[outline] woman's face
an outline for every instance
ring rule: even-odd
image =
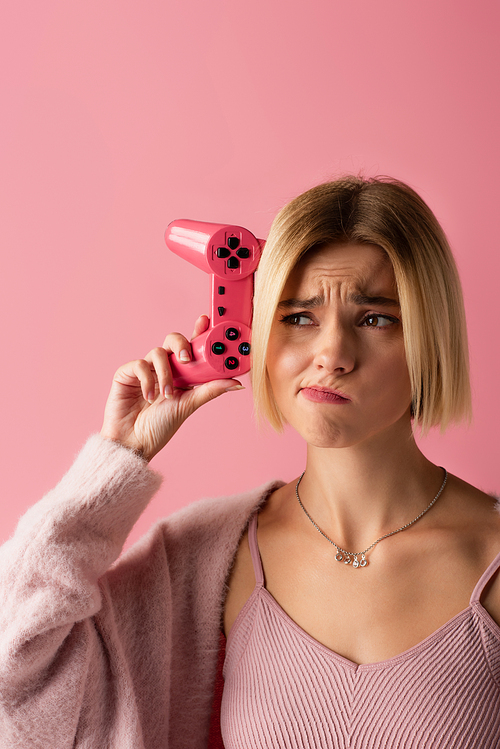
[[[306,254],[290,275],[278,306],[269,341],[267,368],[274,396],[283,416],[309,443],[318,447],[348,447],[359,443],[385,431],[407,429],[410,422],[411,388],[405,355],[400,311],[393,269],[387,255],[374,244],[327,245]]]

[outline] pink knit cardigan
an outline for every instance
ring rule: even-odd
[[[240,496],[199,502],[157,523],[142,540],[118,559],[125,539],[162,480],[141,458],[121,446],[96,436],[90,439],[58,486],[24,515],[13,538],[0,548],[0,749],[189,749],[206,747],[213,694],[221,620],[227,577],[240,537],[254,511],[279,484],[275,482]]]

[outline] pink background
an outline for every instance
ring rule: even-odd
[[[463,279],[470,331],[475,420],[471,430],[458,429],[426,439],[422,448],[433,460],[488,491],[500,491],[498,450],[499,396],[499,225],[498,194],[500,113],[498,91],[499,56],[499,5],[492,0],[478,5],[466,0],[401,1],[249,0],[46,0],[42,3],[21,1],[3,3],[0,46],[1,115],[2,353],[2,461],[1,540],[11,534],[18,516],[58,480],[87,436],[100,428],[102,411],[113,372],[124,361],[142,356],[175,328],[190,333],[196,315],[208,309],[208,277],[166,251],[162,235],[168,222],[179,217],[240,224],[265,237],[274,213],[294,195],[341,172],[386,173],[411,183],[429,203],[449,234]],[[296,435],[259,434],[253,423],[250,389],[228,394],[199,411],[153,464],[167,476],[164,486],[134,530],[133,539],[157,517],[202,496],[242,491],[277,475],[290,481],[304,466],[304,449]]]

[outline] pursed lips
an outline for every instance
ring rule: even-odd
[[[306,399],[318,402],[323,402],[338,403],[338,404],[351,402],[351,399],[339,390],[316,386],[309,386],[300,389],[300,391]]]

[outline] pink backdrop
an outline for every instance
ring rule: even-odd
[[[500,491],[498,441],[500,368],[498,323],[499,231],[498,193],[500,112],[497,83],[500,59],[498,4],[451,0],[327,2],[323,0],[141,0],[44,0],[43,4],[20,0],[3,4],[0,28],[2,272],[2,488],[0,540],[9,536],[19,515],[58,480],[89,433],[99,430],[103,406],[114,370],[123,362],[143,355],[174,328],[190,333],[194,318],[208,307],[208,278],[165,250],[162,232],[169,221],[180,216],[240,224],[265,237],[274,214],[288,199],[308,187],[346,171],[390,174],[411,183],[431,205],[450,237],[463,278],[470,332],[475,409],[474,427],[429,437],[422,446],[432,459],[486,490]],[[167,477],[163,488],[134,531],[134,539],[159,516],[202,496],[243,490],[277,475],[289,480],[303,469],[305,451],[295,435],[259,434],[253,424],[251,394],[249,390],[227,394],[196,414],[154,463]]]

